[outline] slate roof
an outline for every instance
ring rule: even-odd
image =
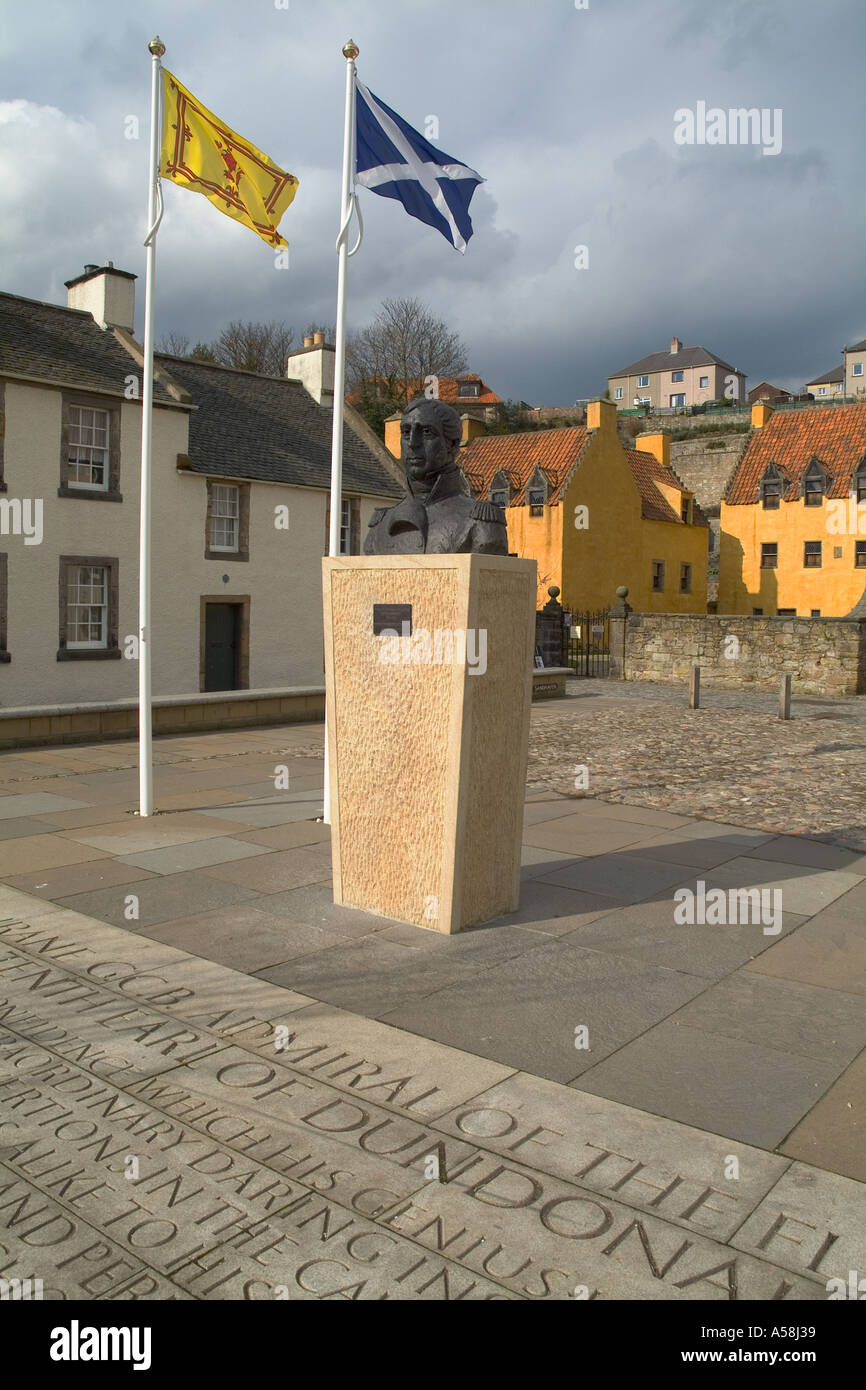
[[[0,375],[24,376],[51,383],[99,393],[123,396],[126,377],[133,374],[140,376],[140,367],[109,330],[102,330],[87,312],[49,304],[0,292]],[[174,401],[164,385],[157,380],[154,391],[154,400]]]
[[[730,505],[757,504],[760,499],[760,482],[769,464],[774,462],[788,481],[783,500],[794,500],[800,495],[804,474],[812,458],[816,457],[830,476],[826,495],[830,498],[847,498],[855,472],[866,456],[866,404],[845,405],[823,406],[774,413],[761,429],[755,430],[749,438],[743,456],[727,490],[725,501]]]
[[[189,418],[189,457],[192,471],[208,475],[277,482],[322,489],[330,488],[332,408],[318,405],[298,382],[157,354],[156,363],[170,378],[188,392],[196,407]],[[343,482],[345,492],[396,499],[402,489],[373,451],[347,422],[344,432]]]
[[[866,339],[865,339],[850,346],[845,349],[846,352],[855,352],[866,351]]]
[[[511,506],[526,505],[528,485],[538,465],[549,483],[548,505],[558,503],[589,438],[588,429],[576,427],[518,434],[480,437],[461,449],[458,460],[475,497],[487,498],[496,475],[504,471],[512,488]],[[655,483],[660,482],[681,492],[687,491],[672,469],[667,468],[648,452],[626,448],[625,452],[641,497],[642,518],[683,524],[680,514],[672,508]],[[708,525],[706,519],[695,503],[693,511],[695,525]]]
[[[844,368],[840,365],[825,373],[816,375],[808,379],[808,384],[841,383],[844,379]]]
[[[732,372],[738,370],[714,354],[699,346],[684,346],[678,352],[662,351],[651,354],[618,371],[609,374],[609,378],[628,376],[714,364]]]

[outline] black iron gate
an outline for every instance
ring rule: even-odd
[[[569,611],[566,606],[565,612],[566,624],[565,640],[568,666],[579,676],[590,677],[607,677],[609,664],[609,611],[581,612]]]

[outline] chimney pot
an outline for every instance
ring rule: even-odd
[[[94,264],[85,264],[84,269],[84,274],[92,274],[100,268]]]
[[[313,341],[313,346],[322,346],[325,342],[325,336],[323,332],[318,332],[314,334]]]
[[[313,338],[310,336],[305,336],[303,341],[303,345],[305,349],[313,346]]]

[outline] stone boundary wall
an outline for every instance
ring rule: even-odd
[[[726,486],[745,449],[749,434],[725,434],[721,432],[718,436],[698,436],[692,439],[672,442],[670,446],[670,460],[672,468],[687,488],[694,493],[701,508],[717,517]]]
[[[703,682],[709,687],[776,691],[781,675],[791,674],[794,693],[839,696],[866,693],[866,622],[843,618],[806,618],[709,615],[662,615],[630,613],[626,616],[611,615],[610,678],[634,681],[657,681],[686,685],[693,665],[701,666]]]
[[[321,722],[324,718],[325,692],[323,687],[292,687],[280,690],[220,692],[171,697],[158,697],[153,700],[153,735],[195,733],[206,731],[294,723]],[[134,738],[138,737],[138,705],[135,699],[111,702],[71,705],[6,708],[0,710],[0,749]]]
[[[692,431],[700,429],[707,431],[708,426],[717,427],[720,434],[724,434],[730,424],[751,425],[751,406],[746,409],[733,409],[698,415],[680,414],[674,412],[663,414],[654,414],[644,417],[634,413],[618,412],[618,422],[622,424],[635,419],[641,420],[643,432],[670,432],[682,430]]]

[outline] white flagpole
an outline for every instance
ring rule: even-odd
[[[346,348],[346,288],[349,251],[349,228],[353,206],[354,163],[355,157],[355,61],[360,51],[352,39],[342,49],[346,62],[346,88],[340,233],[337,244],[338,256],[338,284],[336,329],[330,509],[329,554],[331,558],[339,556],[342,509],[342,478]],[[330,789],[327,720],[326,715],[324,775],[324,823],[330,824]]]
[[[151,138],[149,165],[148,234],[146,241],[146,274],[144,340],[144,372],[142,401],[140,495],[139,612],[139,815],[146,818],[153,815],[151,637],[151,472],[153,385],[155,241],[161,214],[156,214],[159,199],[158,174],[161,130],[160,111],[160,60],[166,48],[157,35],[148,45],[152,58]]]

